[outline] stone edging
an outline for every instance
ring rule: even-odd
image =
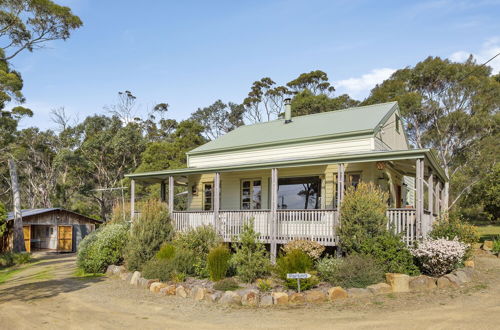
[[[198,285],[189,288],[186,283],[174,284],[164,283],[157,280],[149,280],[142,277],[140,272],[127,272],[124,266],[109,265],[105,274],[112,276],[118,276],[132,285],[148,289],[153,293],[169,296],[176,296],[184,298],[191,298],[196,301],[206,301],[223,305],[235,305],[269,307],[267,306],[308,303],[319,303],[349,298],[360,298],[369,297],[380,294],[425,291],[446,288],[457,288],[472,280],[475,271],[471,266],[456,270],[451,273],[438,278],[429,277],[425,275],[411,276],[405,274],[387,273],[386,278],[387,283],[380,283],[371,285],[366,288],[351,288],[331,287],[327,289],[313,289],[301,293],[273,292],[267,292],[263,293],[255,289],[246,289],[235,291],[218,291]]]

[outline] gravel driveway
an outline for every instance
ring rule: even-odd
[[[456,290],[378,296],[364,300],[351,300],[314,306],[274,308],[270,309],[228,308],[176,297],[163,297],[152,294],[146,290],[133,287],[118,279],[106,278],[83,279],[74,277],[75,255],[52,255],[42,257],[42,261],[27,268],[0,286],[0,329],[121,329],[126,328],[151,329],[345,329],[498,329],[500,324],[500,259],[492,257],[477,257],[476,262],[481,275],[467,287]]]

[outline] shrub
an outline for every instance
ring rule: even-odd
[[[432,276],[441,276],[450,272],[458,267],[463,260],[467,250],[467,245],[458,241],[458,239],[450,240],[441,238],[437,239],[428,239],[420,242],[416,248],[412,249],[412,253],[416,258],[422,272]]]
[[[456,216],[451,216],[447,219],[444,219],[434,224],[432,231],[429,233],[429,237],[436,239],[443,238],[448,240],[452,240],[456,238],[459,241],[466,244],[468,246],[465,258],[468,258],[472,256],[472,248],[474,244],[479,241],[479,235],[475,226],[466,223],[460,220],[460,218]]]
[[[195,256],[193,262],[195,270],[195,274],[200,277],[208,277],[209,275],[206,265],[208,253],[212,249],[218,246],[222,241],[220,236],[216,232],[213,227],[209,225],[205,225],[194,228],[186,232],[177,233],[177,234],[173,243],[176,247],[187,250],[192,251]]]
[[[255,232],[253,228],[253,220],[249,223],[244,225],[238,240],[235,244],[235,252],[231,259],[231,264],[236,271],[236,273],[241,280],[247,282],[252,282],[256,279],[264,276],[269,273],[270,265],[270,261],[266,250],[263,244],[258,241],[258,233]]]
[[[107,222],[110,223],[129,223],[131,219],[130,213],[131,211],[130,202],[125,202],[127,203],[118,203],[114,205],[112,211],[111,215],[111,219]]]
[[[417,275],[419,271],[418,267],[415,265],[413,256],[405,244],[401,239],[401,237],[390,232],[386,231],[384,234],[374,237],[363,242],[360,248],[360,253],[372,256],[383,268],[385,272],[394,273],[402,273],[410,275]]]
[[[492,252],[495,253],[500,253],[500,238],[498,238],[493,241],[493,245]]]
[[[158,279],[161,281],[167,281],[171,280],[176,272],[173,264],[170,260],[154,258],[144,263],[142,270],[142,275],[147,279]]]
[[[207,259],[207,266],[210,276],[211,281],[218,281],[226,277],[229,267],[229,263],[231,255],[227,247],[223,245],[217,247],[212,249],[209,253]]]
[[[183,249],[176,249],[175,256],[170,260],[174,268],[178,274],[192,275],[196,275],[195,268],[193,262],[196,257],[193,251]]]
[[[278,258],[276,265],[276,270],[279,277],[285,280],[288,273],[304,273],[313,269],[313,262],[311,258],[304,252],[300,250],[293,250],[285,255]]]
[[[0,267],[10,267],[15,265],[19,265],[27,263],[31,261],[31,254],[25,252],[19,253],[6,252],[1,254],[0,255]]]
[[[167,248],[169,252],[167,257],[163,255],[158,256],[158,254],[143,265],[142,272],[144,277],[150,279],[159,279],[163,281],[167,281],[171,280],[179,282],[183,281],[187,275],[194,275],[194,269],[193,260],[195,256],[193,252],[185,249],[174,249],[174,254],[170,255],[171,248]]]
[[[13,256],[13,260],[15,265],[25,264],[30,262],[31,260],[31,254],[26,252],[23,252],[19,253],[14,253]]]
[[[293,289],[297,289],[297,284],[298,284],[296,279],[287,279],[287,273],[302,273],[311,272],[313,269],[313,261],[311,257],[307,254],[300,250],[296,249],[291,251],[277,260],[276,270],[280,278],[284,280],[288,288]],[[319,283],[317,276],[313,275],[307,279],[301,279],[301,289],[306,290],[315,286]]]
[[[240,288],[239,284],[237,283],[235,279],[231,278],[225,278],[227,279],[223,279],[215,283],[213,287],[215,290],[224,291],[232,291],[236,290]]]
[[[318,243],[314,241],[304,240],[294,240],[289,242],[282,247],[282,250],[286,253],[297,249],[302,251],[306,253],[310,257],[314,260],[318,260],[325,249],[325,247]]]
[[[173,228],[166,208],[164,204],[156,200],[152,200],[141,204],[141,215],[132,225],[129,239],[127,243],[125,258],[128,270],[140,270],[145,262],[151,259],[158,251],[163,243],[171,240],[173,236]]]
[[[172,244],[164,243],[161,247],[159,251],[156,253],[155,257],[158,259],[172,259],[174,256],[176,252],[176,248]]]
[[[350,186],[347,190],[340,209],[340,214],[342,225],[338,227],[338,233],[343,250],[348,253],[355,252],[359,252],[360,248],[364,241],[382,234],[386,231],[387,219],[386,215],[387,207],[386,203],[388,195],[371,183],[365,183],[361,182],[356,188]]]
[[[87,273],[101,273],[105,271],[108,265],[121,263],[123,260],[123,253],[128,234],[128,226],[124,224],[109,224],[99,228],[99,229],[88,235],[82,240],[78,247],[77,266]]]
[[[270,292],[273,286],[273,281],[270,279],[257,279],[257,285],[258,289],[262,292]]]
[[[350,288],[363,288],[369,285],[377,283],[384,279],[384,270],[373,257],[359,254],[353,254],[344,258],[336,265],[332,263],[333,267],[331,269],[329,282],[334,285]]]
[[[328,256],[319,260],[316,264],[316,268],[320,279],[327,282],[334,283],[335,276],[338,272],[338,268],[341,263],[343,259],[332,257],[334,256]]]

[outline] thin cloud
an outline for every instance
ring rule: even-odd
[[[452,53],[449,57],[450,60],[457,62],[463,62],[467,60],[470,55],[473,55],[478,64],[484,63],[493,57],[500,52],[500,37],[496,37],[487,40],[482,46],[480,50],[476,53],[470,51],[462,50]],[[488,63],[488,64],[493,70],[494,75],[500,71],[500,56]]]
[[[378,69],[374,69],[369,73],[365,74],[360,77],[352,78],[347,79],[338,81],[335,85],[336,88],[339,93],[345,93],[349,94],[352,98],[361,98],[366,97],[369,93],[371,89],[391,76],[396,70],[391,68],[380,68]]]

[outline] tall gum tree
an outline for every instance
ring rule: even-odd
[[[454,187],[452,199],[450,199],[450,182],[445,184],[444,189],[446,210],[452,207],[480,178],[469,177],[465,182],[459,179],[464,170],[481,157],[476,148],[479,143],[487,137],[498,134],[498,112],[500,104],[500,83],[491,74],[491,68],[477,64],[471,56],[465,63],[457,63],[437,57],[429,57],[416,65],[396,71],[391,77],[375,87],[363,104],[372,104],[397,100],[406,123],[411,143],[416,148],[434,148],[446,174]]]

